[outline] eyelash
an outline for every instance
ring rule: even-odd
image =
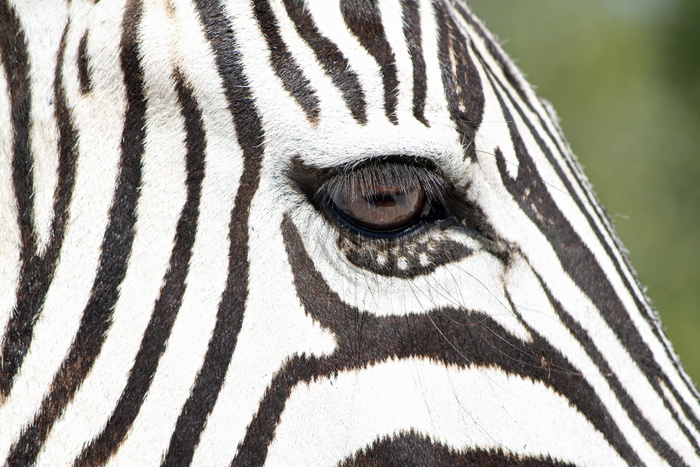
[[[331,176],[317,191],[314,197],[316,205],[321,208],[331,220],[342,228],[353,233],[373,238],[394,239],[409,236],[424,229],[448,222],[454,218],[447,207],[453,197],[446,182],[432,170],[422,166],[401,163],[377,162],[347,171],[342,171]],[[381,205],[387,197],[392,201],[405,195],[401,191],[408,191],[413,187],[419,187],[423,195],[422,204],[416,214],[396,228],[380,229],[372,229],[353,219],[335,202],[340,196],[348,197],[348,191],[359,192],[364,204],[370,206],[370,210],[381,211],[383,207]],[[356,204],[358,196],[353,199]]]

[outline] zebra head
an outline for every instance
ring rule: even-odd
[[[31,2],[0,0],[0,328],[3,332],[0,384],[0,455],[9,465],[194,464],[270,465],[518,463],[562,463],[586,465],[700,464],[700,406],[698,394],[677,360],[604,212],[588,185],[547,104],[538,98],[478,19],[460,1],[400,0],[102,1],[48,1],[44,9]]]

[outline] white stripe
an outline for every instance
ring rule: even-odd
[[[172,45],[166,42],[174,38],[167,16],[159,10],[157,2],[145,2],[138,41],[144,76],[144,88],[147,104],[145,149],[142,160],[142,180],[136,214],[134,241],[109,330],[99,356],[85,381],[46,441],[39,463],[45,458],[55,465],[69,464],[81,451],[85,442],[96,436],[106,424],[122,393],[164,280],[174,242],[175,231],[186,197],[185,176],[185,142],[184,124],[170,71]]]
[[[413,120],[413,67],[406,40],[403,30],[403,21],[401,5],[397,0],[381,0],[379,3],[379,8],[381,12],[381,18],[385,34],[395,58],[395,63],[399,85],[397,90],[389,90],[397,96],[396,116],[400,124]]]
[[[74,115],[76,129],[81,135],[77,149],[79,156],[76,167],[75,186],[63,247],[53,281],[47,295],[42,312],[34,328],[34,338],[16,378],[12,393],[0,410],[0,427],[11,427],[0,440],[0,459],[4,459],[12,443],[31,420],[48,390],[54,375],[67,353],[76,332],[93,284],[116,179],[124,112],[124,94],[120,69],[118,43],[112,39],[120,36],[120,23],[123,5],[116,2],[102,2],[97,7],[105,10],[105,21],[96,25],[94,39],[106,45],[95,51],[97,61],[106,65],[94,71],[92,92],[88,98],[81,98],[73,68],[76,58],[67,53],[77,49],[77,36],[68,44],[64,70],[66,78],[66,97]],[[80,12],[83,5],[74,2],[71,7]],[[81,30],[81,24],[75,24],[76,29]]]
[[[298,385],[289,398],[269,450],[266,465],[333,465],[385,436],[395,436],[410,430],[456,450],[471,449],[496,450],[534,457],[541,456],[582,465],[626,465],[593,426],[562,397],[540,383],[510,375],[494,368],[473,367],[462,369],[452,366],[444,367],[426,359],[411,358],[397,361],[387,361],[362,370],[341,372],[336,376]]]
[[[439,57],[439,28],[436,21],[433,0],[419,0],[419,14],[421,23],[422,41],[422,47],[425,61],[427,86],[425,113],[427,119],[432,126],[448,124],[452,126],[441,73],[441,65]],[[460,146],[460,159],[462,156],[462,151]]]
[[[57,185],[58,151],[58,131],[55,119],[54,89],[53,85],[61,37],[66,23],[67,11],[66,3],[61,0],[34,0],[30,2],[20,0],[12,2],[24,32],[28,56],[31,99],[31,111],[29,129],[30,146],[33,154],[32,165],[33,180],[34,228],[37,237],[38,253],[42,254],[50,239],[50,229],[53,216],[53,204],[54,192]],[[46,21],[46,14],[51,11],[51,21]]]

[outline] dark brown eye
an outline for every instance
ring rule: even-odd
[[[412,224],[423,212],[426,197],[424,188],[416,177],[409,176],[397,181],[395,177],[373,177],[369,179],[363,177],[359,177],[349,180],[332,193],[331,198],[337,209],[352,222],[360,227],[373,231],[385,232],[397,230]]]

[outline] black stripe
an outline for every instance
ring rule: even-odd
[[[200,0],[197,5],[206,36],[214,50],[217,67],[223,82],[229,109],[233,117],[238,143],[243,150],[243,171],[231,216],[229,228],[230,249],[227,285],[218,309],[215,327],[203,363],[191,393],[180,414],[163,465],[182,465],[190,462],[207,418],[216,402],[235,348],[241,325],[248,293],[248,240],[249,212],[252,199],[258,187],[263,153],[264,136],[260,119],[251,94],[247,79],[244,74],[236,39],[219,3]]]
[[[322,377],[332,378],[338,372],[365,368],[371,364],[392,359],[423,357],[462,368],[479,366],[500,368],[507,373],[541,382],[568,399],[630,464],[637,465],[640,461],[608,414],[600,411],[601,402],[592,387],[559,351],[521,321],[533,337],[532,342],[520,342],[485,313],[462,309],[444,308],[409,316],[379,316],[359,310],[342,302],[339,296],[329,288],[309,257],[299,233],[288,216],[281,227],[297,293],[308,315],[335,335],[336,350],[328,357],[298,356],[291,359],[274,377],[246,434],[232,465],[243,466],[263,464],[288,397],[296,385]]]
[[[90,92],[92,88],[91,75],[89,60],[89,57],[87,53],[87,48],[88,34],[87,30],[82,37],[79,44],[77,59],[77,67],[81,93],[86,94]]]
[[[425,116],[425,106],[427,91],[427,79],[426,66],[423,54],[422,41],[422,34],[418,2],[415,0],[405,0],[402,5],[403,30],[413,68],[413,114],[415,118],[426,126],[430,126]]]
[[[625,312],[623,306],[591,252],[582,241],[549,194],[545,184],[538,172],[515,125],[513,118],[496,86],[493,78],[489,76],[509,128],[519,166],[518,178],[514,182],[508,173],[503,157],[496,158],[502,181],[515,200],[530,219],[547,238],[556,240],[550,242],[562,265],[577,286],[587,295],[606,322],[628,349],[630,355],[658,391],[658,385],[651,381],[649,371],[655,367],[649,350],[644,344]],[[641,416],[633,402],[624,392],[616,380],[604,371],[607,365],[601,365],[602,356],[598,356],[594,346],[581,332],[577,333],[575,329],[569,328],[572,333],[583,341],[579,340],[584,346],[587,342],[593,347],[585,346],[589,354],[609,382],[622,406],[645,438],[650,441],[655,450],[661,455],[670,460],[677,459],[677,455],[660,437],[646,420]],[[538,135],[533,133],[542,151],[547,151]],[[510,101],[523,119],[517,102]],[[573,323],[573,320],[564,320],[565,323]],[[534,128],[529,127],[531,134]]]
[[[346,24],[361,44],[376,61],[380,67],[383,80],[385,113],[388,119],[394,124],[399,124],[396,112],[398,88],[399,84],[394,54],[386,37],[382,23],[379,8],[375,0],[341,0],[340,7]]]
[[[371,446],[356,453],[338,464],[342,467],[367,466],[413,466],[417,467],[432,466],[484,466],[551,467],[561,467],[574,465],[553,460],[549,456],[542,458],[535,458],[506,453],[499,449],[486,451],[481,449],[471,449],[463,451],[457,451],[414,432],[409,432],[390,438],[383,438],[374,442]]]
[[[37,255],[36,238],[32,229],[33,210],[31,200],[33,195],[32,186],[31,159],[29,151],[29,95],[28,66],[23,33],[19,28],[19,22],[4,2],[0,2],[0,30],[8,32],[0,35],[0,52],[5,70],[13,70],[9,75],[14,135],[13,184],[18,207],[21,238],[21,261],[20,282],[17,288],[17,303],[11,315],[3,340],[2,355],[3,365],[0,371],[0,398],[9,394],[15,376],[31,343],[34,326],[54,274],[58,256],[63,242],[69,207],[73,192],[76,154],[76,137],[72,116],[67,106],[63,86],[62,68],[64,61],[66,26],[61,40],[55,72],[54,87],[55,116],[59,133],[58,148],[59,152],[57,185],[54,198],[50,238],[42,257]],[[13,37],[17,40],[8,44],[6,40]]]
[[[11,465],[28,465],[34,462],[41,446],[53,425],[71,400],[99,354],[111,320],[113,309],[118,297],[119,286],[123,279],[134,236],[135,211],[141,182],[141,158],[144,146],[146,101],[143,92],[143,75],[138,56],[137,35],[137,25],[140,20],[141,10],[140,0],[129,1],[125,12],[120,57],[127,95],[127,109],[121,145],[120,173],[103,243],[99,266],[90,297],[68,356],[54,378],[51,393],[43,400],[40,410],[31,425],[24,429],[18,441],[13,446],[7,462]]]
[[[361,124],[367,124],[365,97],[357,76],[350,68],[348,60],[343,55],[335,44],[325,37],[321,35],[316,27],[312,18],[302,3],[295,0],[283,0],[288,14],[295,25],[297,32],[313,51],[317,59],[323,67],[327,75],[331,78],[334,85],[341,91],[344,100],[354,119]]]
[[[287,48],[280,34],[276,19],[267,0],[254,0],[254,12],[260,28],[266,40],[275,72],[282,81],[285,88],[296,100],[306,114],[308,120],[314,124],[318,123],[319,113],[319,100],[309,82],[297,64],[294,58]]]
[[[460,2],[451,2],[451,4],[468,24],[480,35],[487,47],[489,54],[496,60],[511,86],[517,93],[521,101],[530,104],[521,82],[517,77],[517,71],[513,69],[508,59],[490,37],[490,36],[472,16]]]
[[[436,19],[439,29],[438,50],[441,67],[441,72],[450,115],[462,137],[462,143],[465,149],[465,158],[476,159],[474,140],[477,130],[482,123],[485,101],[480,76],[467,49],[469,41],[461,32],[441,2],[434,5]]]
[[[161,290],[142,340],[126,386],[112,415],[100,435],[87,445],[76,462],[76,466],[91,466],[105,464],[119,447],[138,414],[150,386],[182,302],[197,228],[202,181],[204,176],[205,164],[204,157],[206,141],[201,114],[190,89],[180,74],[176,71],[175,78],[181,113],[183,117],[186,131],[186,174],[187,197],[176,228],[175,243]]]
[[[36,259],[36,237],[32,229],[33,211],[32,201],[33,193],[33,174],[29,136],[31,101],[29,73],[30,69],[25,37],[18,18],[6,0],[0,2],[0,55],[7,78],[10,97],[11,117],[13,133],[12,150],[12,182],[16,201],[21,244],[20,257],[21,262],[20,279],[17,294],[17,304],[11,315],[3,338],[2,361],[0,376],[0,398],[9,395],[13,379],[22,363],[25,354],[30,344],[33,326],[43,294],[33,289],[40,285],[34,282],[33,271],[42,263]],[[43,286],[40,291],[45,293]]]

